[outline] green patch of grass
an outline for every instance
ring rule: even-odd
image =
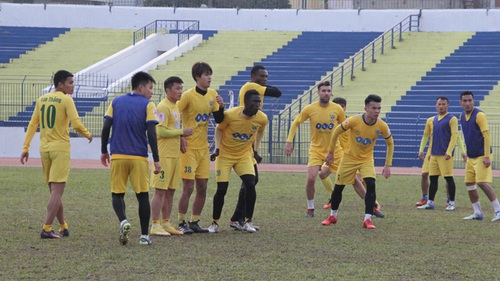
[[[119,246],[119,223],[112,209],[108,170],[72,170],[63,198],[65,213],[71,232],[69,237],[58,240],[41,240],[38,234],[45,216],[48,191],[39,168],[1,168],[0,173],[2,235],[0,246],[0,279],[134,280],[340,280],[495,280],[499,278],[500,224],[490,222],[493,210],[485,195],[479,191],[486,220],[465,222],[461,219],[473,212],[461,177],[457,177],[457,211],[446,213],[444,179],[440,179],[440,187],[436,199],[436,210],[416,210],[414,204],[420,197],[420,176],[394,176],[388,180],[378,178],[377,194],[387,218],[373,220],[377,230],[362,229],[364,203],[350,187],[346,187],[339,213],[339,222],[333,226],[322,226],[320,222],[329,215],[329,210],[320,210],[329,198],[318,180],[316,187],[316,217],[305,220],[306,201],[304,188],[306,173],[260,173],[254,222],[261,227],[261,231],[252,234],[233,230],[227,225],[236,202],[240,181],[233,173],[222,216],[220,233],[214,234],[199,234],[165,237],[152,237],[153,244],[148,247],[138,245],[140,231],[136,199],[130,188],[126,198],[128,219],[132,225],[131,240],[127,246]],[[207,227],[211,221],[212,199],[215,192],[215,180],[211,178],[206,202],[200,225]],[[177,224],[177,203],[181,189],[175,195],[172,222]],[[500,186],[500,181],[496,179],[493,186]]]

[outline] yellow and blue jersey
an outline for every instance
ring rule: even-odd
[[[257,133],[262,134],[267,126],[268,118],[266,114],[259,110],[257,114],[251,117],[244,116],[242,113],[244,107],[235,107],[224,112],[224,120],[218,125],[218,129],[223,131],[220,146],[220,155],[222,155],[226,158],[233,159],[238,159],[252,152],[252,145],[256,137]]]
[[[346,131],[350,130],[349,141],[349,145],[347,150],[344,155],[349,155],[353,160],[365,162],[366,161],[373,161],[373,153],[376,142],[380,134],[386,141],[392,137],[389,127],[383,120],[379,119],[373,124],[367,124],[364,119],[364,114],[350,117],[342,123],[338,129],[340,134],[340,130]],[[392,153],[390,159],[386,159],[386,165],[392,165]],[[333,149],[334,145],[330,142],[330,151],[334,151]]]
[[[453,151],[455,147],[458,135],[458,122],[456,117],[449,113],[441,116],[439,115],[434,117],[432,125],[432,140],[431,155],[441,156],[448,155],[452,155]]]
[[[470,114],[462,113],[460,117],[461,126],[465,141],[467,150],[467,156],[470,158],[476,158],[482,156],[490,157],[491,151],[489,133],[489,127],[487,121],[486,116],[480,109],[474,108]],[[485,147],[485,143],[487,144]]]
[[[309,119],[310,124],[311,140],[309,150],[317,152],[326,155],[328,152],[328,148],[332,133],[335,127],[346,119],[343,109],[337,104],[330,102],[327,107],[320,106],[319,101],[306,106],[294,120],[287,139],[287,142],[292,142],[297,130],[298,126]],[[338,150],[341,145],[337,142]]]
[[[182,124],[183,128],[193,128],[193,135],[186,137],[188,144],[188,149],[208,149],[208,128],[210,115],[211,113],[219,110],[219,105],[216,101],[217,93],[214,89],[208,89],[207,93],[203,95],[197,92],[195,86],[194,88],[189,89],[182,94],[181,99],[177,102],[177,106],[181,114]]]

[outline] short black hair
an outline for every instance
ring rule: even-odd
[[[446,101],[449,105],[449,99],[445,96],[440,96],[436,98],[436,102],[437,101],[441,99],[442,100],[446,100]]]
[[[198,77],[207,72],[211,75],[213,73],[212,69],[208,63],[202,62],[196,62],[192,67],[192,76],[195,81],[196,82],[197,82],[196,77]]]
[[[332,101],[337,104],[345,106],[347,105],[347,103],[346,99],[345,99],[341,97],[337,97],[332,100]]]
[[[380,96],[372,94],[371,94],[367,96],[365,100],[365,106],[366,106],[371,102],[375,102],[379,103],[383,100],[382,99]]]
[[[259,96],[260,98],[259,92],[253,89],[249,90],[245,93],[244,98],[245,105],[249,103],[251,97],[255,95]]]
[[[251,71],[251,75],[257,75],[258,71],[261,70],[266,70],[266,68],[264,66],[260,65],[256,65],[252,67]]]
[[[182,79],[176,76],[172,76],[168,78],[164,81],[164,89],[166,92],[166,89],[171,89],[174,83],[182,84],[184,83]]]
[[[474,97],[474,95],[472,91],[463,91],[462,93],[461,91],[460,98],[461,100],[463,96],[467,95],[471,95],[473,99]]]
[[[132,76],[131,81],[132,89],[136,89],[140,86],[138,85],[145,85],[149,83],[150,81],[155,84],[156,82],[153,77],[149,74],[141,71],[136,73]]]
[[[55,73],[53,78],[54,86],[54,87],[58,88],[57,87],[59,83],[60,82],[64,84],[64,83],[68,77],[74,77],[74,75],[68,71],[64,70],[60,70]]]
[[[321,87],[326,86],[331,86],[330,82],[328,81],[324,81],[320,83],[319,83],[317,87],[318,91],[319,91]]]

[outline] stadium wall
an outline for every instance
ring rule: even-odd
[[[283,9],[266,10],[258,9],[219,9],[187,8],[102,6],[73,5],[0,3],[0,25],[9,26],[30,26],[86,28],[138,29],[157,19],[180,20],[200,20],[200,29],[207,30],[253,30],[318,31],[374,31],[381,32],[388,29],[410,14],[418,14],[420,10],[317,10]],[[476,9],[460,10],[421,10],[421,31],[429,32],[464,31],[500,31],[500,9]]]

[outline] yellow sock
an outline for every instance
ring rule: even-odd
[[[182,223],[184,220],[185,222],[186,214],[178,213],[178,219],[179,223]]]
[[[377,199],[375,202],[375,204],[380,206],[379,202],[378,201]]]
[[[330,177],[326,177],[326,178],[321,180],[322,184],[324,185],[325,189],[330,196],[331,196],[332,193],[334,188],[333,182],[331,181]]]
[[[60,229],[62,230],[70,228],[69,227],[67,223],[68,222],[64,222],[64,224],[60,224]]]
[[[200,216],[198,215],[191,215],[191,219],[190,222],[193,222],[198,221]]]
[[[212,221],[218,224],[219,223],[219,219],[216,219],[215,221],[215,219]]]
[[[152,220],[152,224],[155,225],[159,225],[160,224],[160,220]]]
[[[43,227],[44,231],[49,232],[52,230],[52,226],[50,225],[45,225],[44,223]]]
[[[170,223],[170,219],[162,219],[161,222],[162,225],[164,225],[168,223]]]

